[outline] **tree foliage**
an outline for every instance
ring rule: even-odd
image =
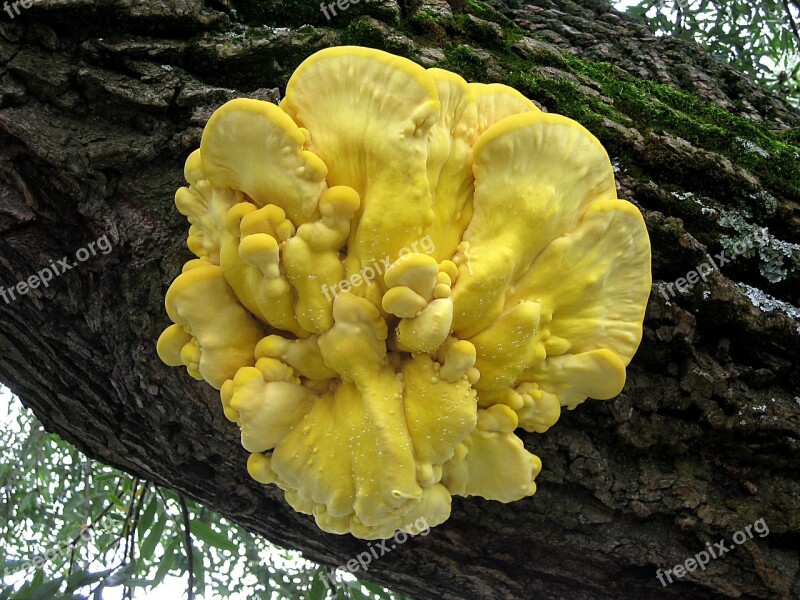
[[[655,32],[697,42],[719,58],[726,61],[748,76],[796,103],[800,104],[800,0],[766,0],[759,2],[744,0],[637,0],[636,4],[627,8],[628,13],[645,18]]]
[[[0,387],[6,410],[0,417],[5,427],[0,428],[0,480],[3,489],[0,498],[0,570],[2,574],[1,600],[101,599],[105,589],[120,588],[122,598],[144,597],[170,577],[181,577],[197,598],[285,598],[375,600],[397,600],[402,598],[369,583],[337,577],[337,590],[328,590],[323,580],[329,569],[303,559],[299,553],[282,550],[230,521],[171,490],[153,484],[91,460],[56,435],[47,433],[32,414],[13,403],[7,389]]]

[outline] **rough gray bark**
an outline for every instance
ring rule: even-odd
[[[796,369],[800,337],[797,256],[800,221],[798,113],[688,43],[651,36],[643,26],[611,10],[605,0],[542,0],[523,3],[423,0],[364,2],[327,23],[314,2],[241,2],[236,13],[226,1],[48,0],[0,24],[0,284],[7,288],[106,234],[114,251],[91,258],[43,287],[8,303],[0,299],[0,376],[47,426],[95,458],[185,493],[276,543],[303,550],[310,559],[340,565],[365,547],[365,542],[321,533],[310,518],[290,511],[277,491],[248,479],[236,427],[225,420],[214,391],[159,363],[154,342],[167,323],[162,297],[189,254],[184,245],[186,225],[171,203],[187,154],[198,145],[202,126],[213,108],[236,95],[276,99],[293,68],[315,50],[341,42],[374,45],[462,72],[467,78],[514,83],[545,108],[577,118],[602,139],[619,168],[620,194],[639,204],[651,231],[654,282],[641,348],[630,367],[628,384],[617,400],[585,403],[544,435],[526,435],[526,445],[544,461],[536,496],[510,505],[472,499],[454,499],[452,518],[428,536],[410,541],[373,564],[369,577],[418,598],[800,598],[800,402]],[[768,227],[773,237],[763,257],[739,257],[693,289],[668,300],[666,286],[753,225]],[[669,568],[761,518],[770,531],[664,589],[654,571]],[[619,68],[602,70],[591,61],[608,61]]]

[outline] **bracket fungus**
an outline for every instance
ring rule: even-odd
[[[571,409],[588,398],[610,399],[622,391],[626,368],[641,341],[644,312],[651,285],[649,240],[641,214],[633,204],[617,198],[612,166],[600,142],[574,120],[542,112],[520,93],[506,86],[468,83],[455,74],[372,49],[339,46],[317,52],[296,68],[280,106],[252,99],[234,99],[218,109],[206,124],[200,147],[185,163],[186,186],[176,193],[177,208],[189,221],[188,249],[195,255],[167,291],[166,307],[173,324],[159,338],[158,354],[169,366],[185,365],[191,375],[219,389],[225,416],[239,425],[249,473],[258,482],[280,486],[293,509],[313,515],[321,530],[368,539],[386,538],[422,517],[432,527],[448,519],[452,494],[510,502],[534,494],[541,461],[526,449],[516,430],[544,433],[558,420],[562,406]],[[413,251],[422,239],[430,241],[431,252]]]

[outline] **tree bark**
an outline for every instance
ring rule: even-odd
[[[189,255],[185,247],[186,223],[172,203],[187,155],[198,146],[203,125],[216,106],[238,95],[277,101],[292,70],[307,56],[324,47],[345,43],[374,46],[460,72],[466,79],[510,83],[546,109],[576,118],[610,150],[621,194],[641,207],[652,239],[654,281],[641,348],[631,364],[624,393],[610,402],[587,401],[546,433],[524,435],[526,445],[544,462],[535,496],[512,504],[455,498],[450,521],[373,562],[366,577],[414,598],[800,598],[800,420],[798,240],[800,229],[800,113],[687,42],[655,37],[640,23],[611,9],[606,0],[489,0],[385,0],[363,1],[327,21],[314,1],[216,0],[90,2],[86,0],[45,0],[11,18],[0,12],[0,285],[7,289],[105,235],[113,245],[48,283],[0,305],[0,377],[50,429],[96,459],[189,495],[249,529],[320,562],[341,565],[366,547],[363,541],[321,533],[310,518],[290,510],[277,490],[248,479],[237,427],[224,419],[217,393],[157,360],[154,342],[167,324],[163,296]],[[671,294],[668,285],[714,255],[754,232],[754,227],[769,227],[770,244],[754,256],[742,254],[684,293]],[[664,587],[655,574],[691,557],[762,518],[770,530]]]

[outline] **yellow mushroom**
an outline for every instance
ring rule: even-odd
[[[539,458],[525,450],[523,443],[513,432],[518,423],[517,414],[504,404],[498,404],[486,409],[479,410],[477,426],[457,449],[454,459],[445,464],[442,481],[452,493],[464,496],[476,495],[492,500],[511,502],[535,493],[536,485],[533,480],[543,467]]]
[[[241,305],[225,280],[221,268],[200,260],[194,260],[186,263],[181,274],[173,283],[167,293],[165,302],[168,315],[174,324],[165,330],[158,340],[157,349],[159,357],[170,366],[186,366],[190,375],[197,379],[203,379],[218,389],[242,367],[253,363],[255,346],[262,335],[262,327]]]
[[[249,476],[263,484],[277,484],[294,510],[312,515],[322,530],[368,539],[385,538],[422,520],[431,528],[449,518],[452,494],[512,502],[534,493],[541,463],[515,432],[519,428],[543,434],[558,421],[562,405],[571,409],[589,397],[607,400],[622,391],[626,368],[641,341],[644,312],[651,284],[649,239],[640,212],[630,203],[617,199],[612,167],[605,151],[593,135],[571,119],[541,112],[523,95],[507,86],[469,83],[451,72],[421,67],[401,57],[366,48],[338,47],[314,53],[293,73],[280,106],[254,100],[232,100],[217,110],[208,122],[199,148],[185,162],[187,184],[176,195],[176,206],[189,220],[188,248],[196,255],[167,291],[167,311],[174,324],[159,338],[158,355],[169,365],[186,365],[190,373],[219,389],[225,416],[240,427]]]
[[[316,215],[319,196],[325,188],[326,165],[318,156],[306,149],[308,132],[297,126],[291,118],[277,107],[267,102],[249,99],[236,99],[230,101],[215,111],[204,129],[200,149],[202,169],[211,184],[218,188],[230,188],[243,192],[259,206],[274,204],[282,208],[293,222],[306,222]]]

